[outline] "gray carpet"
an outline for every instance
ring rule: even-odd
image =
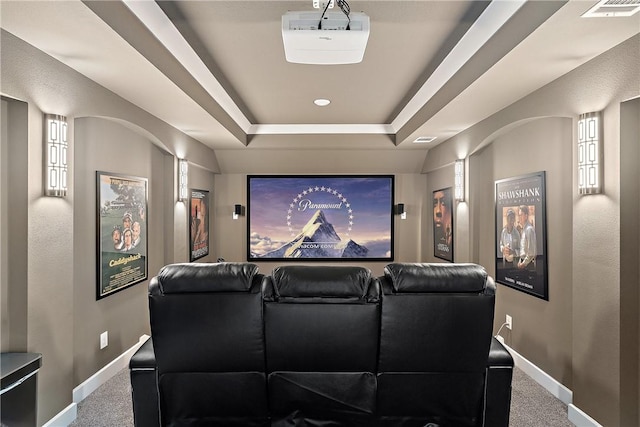
[[[510,427],[574,427],[567,417],[567,406],[557,399],[546,390],[516,367],[512,387],[512,401],[510,417]],[[133,427],[133,421],[131,395],[128,370],[124,369],[92,393],[78,405],[77,419],[69,426],[84,427]]]

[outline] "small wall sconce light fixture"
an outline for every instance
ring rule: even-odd
[[[43,173],[44,177],[45,195],[59,197],[64,197],[67,195],[68,175],[68,168],[67,155],[68,151],[67,126],[67,122],[66,117],[52,114],[44,114],[44,169]]]
[[[185,159],[178,159],[178,197],[179,201],[186,202],[188,198],[188,161]]]
[[[405,219],[407,218],[407,214],[405,210],[405,205],[402,203],[398,203],[396,206],[395,213],[398,215],[400,215],[400,218],[404,220]]]
[[[578,187],[580,195],[595,194],[601,193],[602,189],[602,131],[601,116],[600,112],[589,112],[591,113],[580,114],[578,122]]]
[[[465,185],[465,159],[459,159],[455,161],[455,172],[454,191],[455,199],[458,201],[464,201]]]
[[[243,206],[239,204],[235,204],[234,206],[234,210],[232,214],[232,218],[235,220],[236,220],[241,216],[243,215]]]

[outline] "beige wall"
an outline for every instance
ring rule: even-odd
[[[3,248],[8,248],[2,267],[2,288],[10,295],[7,301],[3,291],[1,303],[10,308],[2,323],[2,351],[30,351],[43,353],[43,366],[39,374],[39,397],[38,424],[46,422],[71,403],[73,388],[137,342],[140,335],[149,331],[146,296],[146,281],[98,301],[95,300],[95,170],[102,170],[148,177],[150,185],[150,228],[157,239],[151,248],[149,270],[151,276],[166,262],[189,260],[186,250],[186,208],[175,199],[175,165],[177,156],[193,159],[193,183],[212,187],[213,175],[219,168],[213,151],[2,30],[1,38],[0,92],[7,102],[2,105],[10,125],[7,129],[8,137],[3,139],[2,150],[11,160],[6,171],[7,191],[2,192],[7,201],[6,232],[1,234]],[[44,197],[42,181],[42,140],[44,112],[65,115],[69,120],[70,150],[70,171],[73,183],[66,198]],[[99,333],[109,330],[109,347],[99,351]]]
[[[497,232],[495,222],[495,194],[494,181],[501,179],[545,170],[546,179],[547,247],[549,301],[545,301],[499,284],[495,318],[496,330],[504,322],[506,314],[512,315],[513,330],[503,329],[502,334],[508,344],[550,375],[570,388],[572,387],[571,352],[572,273],[570,267],[572,248],[566,232],[572,229],[572,199],[566,195],[573,192],[571,185],[572,170],[565,165],[572,163],[572,119],[544,118],[524,123],[495,139],[492,144],[470,157],[470,168],[473,172],[470,188],[474,210],[473,241],[477,243],[473,259],[485,267],[494,276]]]
[[[148,331],[144,283],[95,302],[95,169],[146,176],[150,181],[150,212],[155,212],[153,232],[161,235],[154,244],[150,275],[164,263],[188,260],[186,206],[175,200],[176,156],[190,159],[190,187],[211,190],[213,207],[210,255],[201,261],[215,260],[219,256],[231,261],[246,260],[246,218],[231,220],[231,211],[234,204],[246,205],[246,173],[394,173],[396,176],[396,202],[406,203],[408,220],[395,219],[395,259],[402,262],[433,261],[431,190],[454,185],[452,162],[458,158],[467,158],[467,201],[455,205],[455,261],[478,261],[492,271],[494,253],[493,184],[496,179],[545,169],[548,172],[549,302],[500,286],[496,308],[496,327],[508,312],[515,319],[510,345],[574,391],[574,404],[606,426],[620,425],[634,416],[631,403],[620,396],[624,390],[638,390],[638,363],[631,361],[639,339],[622,342],[627,326],[638,328],[639,296],[628,303],[623,297],[635,288],[621,283],[637,273],[621,270],[620,255],[637,252],[640,232],[629,239],[620,236],[635,206],[624,203],[637,189],[624,187],[630,169],[624,160],[638,129],[629,131],[630,139],[620,132],[620,121],[637,113],[637,105],[621,111],[620,102],[640,96],[640,37],[637,36],[429,151],[422,169],[414,165],[424,152],[412,151],[365,152],[368,162],[354,163],[357,153],[345,153],[339,162],[314,163],[314,171],[297,170],[314,150],[287,151],[281,163],[276,159],[283,153],[270,153],[269,161],[249,172],[219,167],[216,153],[9,34],[2,31],[0,94],[25,102],[9,101],[7,114],[18,113],[8,132],[17,136],[2,144],[12,161],[8,179],[8,223],[0,235],[10,269],[6,272],[3,258],[2,282],[24,292],[8,324],[3,320],[3,335],[8,328],[10,340],[2,339],[3,351],[28,350],[43,353],[44,364],[39,376],[39,424],[48,420],[69,405],[73,387],[137,341],[138,335]],[[603,109],[605,123],[605,194],[579,198],[575,191],[575,129],[577,114]],[[71,167],[74,183],[66,199],[42,197],[42,112],[58,113],[69,117],[73,160]],[[98,333],[110,330],[110,345],[106,350],[98,351]],[[512,146],[527,159],[526,163],[508,163],[508,151]],[[243,153],[218,153],[222,159],[242,164]],[[384,263],[361,263],[381,275]],[[247,148],[248,159],[260,160],[260,153]],[[122,161],[121,151],[130,151],[136,156]],[[263,273],[275,266],[270,263],[260,263]],[[626,383],[627,366],[637,367]],[[630,321],[625,314],[636,309]]]
[[[627,350],[622,352],[620,358],[621,370],[625,374],[621,376],[621,407],[628,409],[621,412],[621,425],[640,425],[640,292],[639,288],[640,266],[640,167],[640,98],[621,103],[620,134],[620,170],[626,174],[620,179],[621,191],[621,250],[620,254],[621,276],[620,283],[621,287],[620,296],[621,341]]]
[[[8,126],[3,126],[2,136],[3,168],[3,201],[2,224],[3,230],[1,244],[3,249],[1,274],[3,311],[2,316],[2,352],[9,348],[15,348],[24,351],[27,347],[27,297],[27,263],[28,243],[26,238],[27,232],[27,190],[28,170],[24,166],[27,162],[28,151],[27,146],[28,133],[27,124],[28,107],[26,103],[8,99],[1,106],[7,110],[2,112]]]
[[[422,166],[428,180],[440,180],[440,168],[450,165],[456,158],[468,157],[470,214],[469,219],[471,260],[491,268],[495,240],[492,208],[494,179],[541,170],[547,170],[547,215],[549,239],[549,303],[499,286],[496,313],[496,326],[501,324],[507,312],[514,317],[514,329],[509,339],[516,350],[572,389],[574,404],[604,425],[617,426],[637,417],[638,361],[637,319],[638,297],[625,299],[624,294],[632,289],[637,292],[637,272],[626,276],[621,267],[621,254],[637,254],[638,234],[632,231],[629,238],[623,238],[626,200],[637,200],[637,190],[626,190],[622,183],[637,179],[637,172],[626,161],[632,142],[637,149],[637,127],[628,134],[636,136],[621,140],[621,102],[640,97],[640,36],[636,36],[506,108],[431,150]],[[604,127],[604,192],[600,195],[579,197],[575,189],[577,180],[575,131],[578,115],[590,111],[603,111]],[[528,160],[523,164],[513,164],[505,160],[504,149],[512,146]],[[631,216],[637,224],[638,208],[630,207]],[[630,109],[629,115],[637,125],[637,109]],[[628,286],[623,281],[634,275],[634,284]],[[625,339],[629,327],[636,338]],[[627,390],[636,390],[628,397]]]

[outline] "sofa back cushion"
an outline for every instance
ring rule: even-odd
[[[379,371],[436,372],[479,372],[485,369],[492,335],[495,285],[482,266],[470,264],[390,264],[385,269],[385,275],[381,280],[383,290]]]
[[[267,362],[267,371],[331,372],[336,371],[375,372],[379,330],[379,288],[372,278],[369,270],[361,267],[331,266],[283,266],[275,269],[272,276],[265,279],[264,296],[264,308]]]
[[[379,290],[371,285],[371,273],[368,269],[359,267],[333,266],[283,266],[274,269],[272,275],[272,287],[265,289],[266,293],[265,297],[269,300],[277,300],[283,302],[288,299],[303,302],[305,298],[324,299],[324,302],[336,303],[345,302],[353,302],[358,303],[370,300],[378,301],[379,297]]]
[[[264,309],[269,398],[272,426],[311,425],[332,425],[371,426],[374,421],[376,390],[375,375],[379,333],[379,287],[368,269],[358,267],[336,266],[283,266],[275,269],[272,276],[264,281]]]
[[[262,308],[260,289],[263,276],[258,273],[257,265],[222,263],[218,264],[176,264],[165,266],[150,284],[149,303],[151,326],[159,372],[199,372],[264,371],[264,350]]]
[[[385,275],[380,278],[382,291],[381,313],[381,330],[378,372],[378,409],[382,422],[392,425],[407,416],[413,417],[417,423],[468,426],[478,425],[482,413],[484,378],[492,335],[495,285],[482,266],[470,264],[390,264],[385,269]]]
[[[261,289],[263,277],[255,265],[240,263],[220,263],[216,264],[175,264],[166,266],[151,280],[149,290],[149,304],[152,334],[157,364],[159,399],[162,425],[189,425],[195,420],[210,426],[257,426],[268,425],[267,383],[266,379]]]

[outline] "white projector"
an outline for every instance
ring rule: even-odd
[[[363,13],[350,13],[350,21],[343,12],[327,12],[321,22],[322,11],[308,11],[306,12],[288,12],[282,16],[282,34],[286,60],[293,63],[329,65],[358,63],[362,61],[368,40],[370,27],[369,17]]]

